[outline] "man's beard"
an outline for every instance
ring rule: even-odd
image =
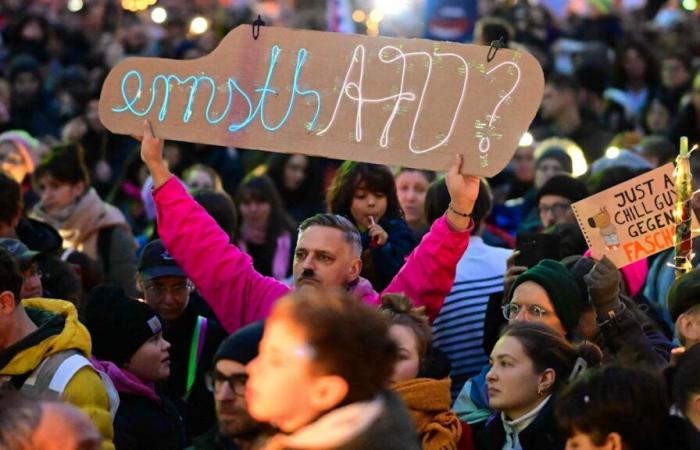
[[[240,439],[253,438],[269,427],[267,424],[255,421],[248,413],[246,409],[233,406],[227,405],[221,407],[220,412],[224,412],[229,415],[235,415],[237,420],[218,421],[219,432],[223,435],[230,439]]]

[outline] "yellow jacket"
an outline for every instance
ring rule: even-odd
[[[47,312],[64,316],[65,323],[61,332],[50,336],[33,346],[20,351],[16,354],[5,367],[0,368],[0,375],[17,375],[26,374],[35,370],[44,358],[61,351],[72,349],[80,351],[85,357],[89,358],[91,354],[91,340],[89,332],[78,320],[77,312],[73,304],[67,301],[41,298],[23,299],[22,304],[37,325],[41,327],[44,323],[36,323],[36,317],[43,319],[48,318]],[[112,418],[109,409],[109,398],[99,375],[90,367],[82,367],[72,378],[68,383],[63,393],[63,399],[79,408],[88,415],[103,436],[102,450],[114,450]]]

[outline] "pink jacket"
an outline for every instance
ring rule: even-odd
[[[222,326],[230,333],[247,324],[267,317],[276,301],[291,290],[288,286],[273,278],[263,276],[254,270],[251,258],[234,245],[229,244],[229,237],[174,177],[154,191],[159,236],[170,253],[193,282],[216,314]],[[419,306],[425,306],[430,319],[436,317],[452,287],[456,265],[468,246],[471,229],[461,232],[451,230],[446,219],[442,217],[436,221],[384,292],[404,293]],[[379,294],[362,278],[353,291],[367,303],[375,305],[380,303]]]

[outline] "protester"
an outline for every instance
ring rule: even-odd
[[[450,374],[452,381],[452,395],[455,399],[467,379],[477,374],[488,361],[488,354],[483,351],[484,330],[486,311],[490,296],[494,294],[502,297],[503,289],[503,278],[506,268],[506,262],[510,254],[508,250],[487,245],[482,238],[486,227],[486,219],[490,213],[492,203],[490,187],[482,179],[472,215],[474,222],[474,228],[469,247],[458,263],[453,287],[433,325],[434,345],[442,350],[449,356],[452,367]],[[437,200],[439,196],[430,194],[428,211],[443,211],[447,205],[442,204],[432,205],[433,199]],[[435,190],[447,190],[443,183],[434,183],[430,188],[431,193]]]
[[[600,351],[590,344],[574,347],[550,327],[535,323],[516,323],[505,329],[490,356],[491,368],[487,375],[490,407],[500,411],[487,423],[483,433],[481,446],[477,443],[478,448],[487,449],[520,448],[524,450],[562,449],[565,437],[560,434],[555,421],[554,408],[555,398],[568,381],[577,377],[582,369],[600,363]]]
[[[7,450],[40,449],[45,450],[100,450],[101,437],[98,431],[83,412],[69,404],[51,401],[33,399],[18,393],[0,390],[0,448]]]
[[[574,203],[585,198],[588,194],[585,184],[567,175],[556,175],[548,180],[537,192],[536,200],[540,219],[542,225],[545,230],[556,225],[567,224],[578,224],[571,205]]]
[[[65,301],[40,298],[20,301],[20,293],[22,285],[22,276],[17,263],[6,249],[0,247],[0,389],[5,388],[17,389],[30,395],[60,399],[81,408],[101,431],[103,449],[114,449],[112,419],[110,413],[111,401],[101,378],[86,358],[90,356],[90,334],[78,320],[76,309],[73,305]]]
[[[283,281],[291,275],[292,269],[293,246],[296,225],[293,220],[285,211],[284,205],[272,181],[268,176],[249,176],[244,179],[238,189],[236,197],[240,218],[238,234],[240,237],[237,244],[240,249],[252,257],[254,270],[265,276],[271,276],[278,280]]]
[[[670,288],[667,294],[667,307],[679,341],[686,349],[690,348],[700,342],[700,295],[700,269],[695,269],[686,273],[675,279]]]
[[[163,142],[154,136],[149,124],[145,123],[142,145],[142,158],[153,175],[159,218],[159,233],[166,247],[205,298],[226,330],[232,332],[244,325],[265,318],[279,298],[289,292],[289,287],[270,278],[263,277],[253,269],[250,259],[234,246],[228,244],[228,237],[187,194],[177,180],[173,179],[162,158]],[[456,158],[445,179],[453,202],[444,217],[434,223],[431,230],[407,260],[405,266],[387,288],[386,292],[402,292],[426,306],[429,317],[435,317],[454,279],[455,266],[467,246],[472,224],[469,216],[478,192],[478,178],[460,175],[461,158]],[[367,282],[359,278],[361,267],[359,234],[354,226],[344,218],[332,215],[317,215],[301,224],[293,269],[295,286],[300,287],[307,285],[349,289],[368,303],[377,304],[378,295]],[[166,220],[167,217],[187,217],[188,221]]]
[[[401,208],[396,192],[396,186],[390,171],[386,166],[348,161],[340,166],[327,195],[327,203],[329,212],[340,215],[350,220],[360,230],[362,241],[362,276],[367,279],[378,289],[384,290],[402,266],[406,257],[416,245],[412,232],[403,218]]]
[[[391,379],[392,389],[396,391],[409,409],[418,433],[423,449],[456,450],[462,434],[462,427],[456,415],[450,409],[451,400],[450,391],[451,380],[446,374],[430,374],[435,371],[428,356],[429,350],[432,345],[432,335],[427,317],[422,309],[414,308],[407,297],[395,294],[384,294],[382,298],[381,312],[391,320],[389,335],[398,347],[398,356]]]
[[[247,367],[249,377],[246,387],[246,398],[251,416],[257,420],[270,422],[284,432],[272,438],[264,448],[268,450],[295,448],[411,450],[420,448],[407,411],[396,395],[384,389],[391,376],[398,353],[396,345],[390,338],[387,321],[377,312],[345,292],[305,289],[288,295],[276,305],[266,323],[259,354]]]
[[[206,189],[195,191],[193,197],[207,212],[217,223],[222,230],[229,236],[230,243],[234,243],[238,232],[238,217],[235,205],[230,196],[224,191],[218,192]]]
[[[34,157],[32,153],[39,144],[34,138],[27,133],[21,130],[12,130],[0,134],[0,170],[12,178],[18,183],[23,184],[34,170],[35,166]]]
[[[322,174],[322,161],[318,158],[297,154],[271,154],[268,159],[266,173],[275,184],[288,213],[296,223],[300,223],[306,218],[325,211],[323,199],[324,188]]]
[[[429,186],[435,179],[435,173],[430,171],[401,168],[395,174],[396,191],[401,209],[403,212],[405,221],[413,231],[417,243],[429,229],[429,224],[426,218],[425,209],[426,196]]]
[[[674,367],[670,375],[670,389],[673,403],[682,415],[685,427],[685,433],[681,432],[680,434],[685,434],[688,444],[688,448],[694,450],[700,448],[700,380],[697,375],[700,370],[700,346],[695,346],[686,350]]]
[[[34,174],[36,186],[41,195],[41,200],[33,210],[33,216],[50,224],[58,229],[64,240],[65,247],[83,251],[101,264],[106,283],[113,283],[123,287],[129,293],[135,295],[135,244],[134,239],[122,213],[99,198],[95,190],[89,187],[89,181],[83,158],[83,149],[75,145],[66,145],[53,148],[50,154],[39,165]]]
[[[0,238],[0,246],[6,249],[13,257],[19,266],[22,276],[22,286],[19,299],[43,297],[42,276],[38,264],[36,260],[39,253],[28,249],[26,245],[19,241],[14,239]]]
[[[110,378],[119,394],[119,406],[114,419],[114,441],[117,449],[167,450],[186,447],[186,440],[183,422],[177,410],[170,400],[158,392],[154,383],[167,379],[170,374],[170,344],[163,339],[161,322],[155,312],[146,304],[128,297],[120,287],[98,286],[88,296],[84,313],[86,325],[92,337],[94,357],[91,363]]]
[[[568,386],[557,400],[556,418],[567,439],[567,448],[615,448],[635,450],[658,450],[666,448],[683,448],[674,445],[668,422],[668,403],[664,385],[659,377],[642,370],[613,366],[609,366],[587,372]]]
[[[205,375],[210,369],[210,363],[215,352],[226,335],[203,300],[194,291],[191,283],[166,250],[160,240],[153,240],[143,249],[138,266],[139,285],[147,303],[159,316],[164,322],[163,338],[170,343],[170,375],[166,381],[162,383],[163,393],[174,402],[184,420],[189,438],[199,435],[211,428],[215,421],[213,398],[206,388],[204,380]]]
[[[263,334],[264,321],[245,326],[224,340],[214,356],[214,369],[206,374],[207,388],[214,394],[218,424],[205,434],[194,439],[191,449],[196,450],[256,450],[262,448],[275,431],[269,424],[258,422],[249,416],[245,393],[247,380],[246,365],[258,355],[258,347]]]
[[[223,187],[221,177],[210,167],[203,164],[194,164],[183,171],[183,180],[191,192],[194,192],[201,189],[208,189],[217,192],[223,191]]]

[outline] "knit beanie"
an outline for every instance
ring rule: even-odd
[[[694,269],[676,279],[672,284],[667,295],[667,305],[672,321],[675,323],[679,316],[700,303],[700,269]]]
[[[564,171],[570,174],[573,170],[573,166],[572,159],[565,150],[565,149],[559,146],[552,146],[546,150],[541,153],[535,162],[535,168],[539,167],[542,161],[549,159],[553,159],[559,162],[562,167]]]
[[[556,175],[551,178],[537,191],[536,201],[538,205],[540,200],[544,195],[555,195],[563,197],[569,200],[573,203],[588,197],[588,191],[586,185],[582,182],[568,175]]]
[[[85,318],[84,322],[92,337],[93,354],[97,359],[109,361],[121,366],[129,360],[132,356],[143,344],[162,330],[161,323],[154,310],[145,303],[127,296],[121,287],[101,285],[94,288],[88,295],[86,299]]]
[[[583,297],[575,278],[563,264],[557,261],[549,259],[544,259],[518,277],[514,283],[510,293],[510,301],[516,288],[525,281],[532,281],[545,289],[558,317],[569,336],[575,331],[582,313],[587,306],[587,301]]]
[[[231,360],[239,363],[245,365],[257,357],[259,344],[262,338],[264,329],[264,321],[258,321],[241,328],[222,341],[213,359],[213,364],[215,364],[221,359]]]

